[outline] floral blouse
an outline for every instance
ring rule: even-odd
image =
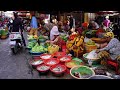
[[[105,47],[99,50],[101,51],[105,50],[109,52],[110,54],[111,59],[115,60],[117,57],[118,56],[120,55],[120,41],[118,39],[115,38],[111,39],[111,40],[106,47]]]

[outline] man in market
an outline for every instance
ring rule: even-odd
[[[33,12],[31,21],[30,25],[32,29],[30,31],[30,35],[35,35],[36,38],[38,34],[38,25],[37,18],[36,18],[34,13]]]
[[[71,22],[69,24],[71,30],[74,26],[75,22],[73,16],[74,15],[71,15],[69,21]]]
[[[22,38],[22,40],[25,47],[26,45],[25,40],[23,36],[23,29],[21,20],[18,18],[17,12],[14,12],[13,15],[14,15],[13,19],[13,23],[10,24],[12,24],[12,28],[11,32],[19,32],[19,30],[20,30]]]
[[[115,39],[113,35],[112,34],[111,36],[112,32],[108,32],[105,34],[107,45],[100,49],[96,50],[96,51],[100,57],[101,58],[103,58],[105,60],[110,60],[108,59],[113,60],[120,60],[120,42],[116,37]]]

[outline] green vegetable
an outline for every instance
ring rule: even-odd
[[[67,36],[67,35],[62,35],[60,36],[66,43],[68,39]]]
[[[47,48],[46,49],[43,45],[39,45],[37,42],[36,45],[32,48],[32,52],[39,52],[37,53],[42,52],[47,52],[48,51]]]
[[[81,59],[77,58],[75,58],[71,59],[79,62],[83,62]]]
[[[41,36],[40,34],[39,39],[43,39],[44,38],[42,34]]]
[[[2,30],[0,30],[0,33],[3,37],[3,35],[7,35],[8,33],[8,31]]]
[[[28,35],[28,39],[27,37],[28,40],[33,40],[34,38],[34,36],[32,35]]]
[[[29,42],[27,47],[29,48],[33,48],[35,46],[35,42]]]
[[[75,74],[73,73],[78,72],[82,75],[92,75],[92,71],[88,68],[84,67],[79,67],[78,69],[74,69],[72,70],[72,74]]]

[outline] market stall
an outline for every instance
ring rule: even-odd
[[[97,50],[103,48],[107,45],[105,36],[106,34],[112,38],[114,38],[114,34],[111,32],[99,29],[97,30],[85,30],[80,34],[73,29],[69,35],[66,33],[60,33],[59,35],[62,40],[57,40],[59,41],[59,45],[57,45],[58,43],[48,43],[45,41],[49,40],[49,36],[42,35],[33,35],[29,33],[28,34],[28,45],[27,47],[32,58],[29,62],[29,63],[34,69],[38,71],[40,75],[46,75],[49,73],[50,73],[54,76],[61,77],[65,75],[65,73],[69,74],[72,78],[79,79],[89,79],[95,76],[96,77],[98,77],[94,75],[103,75],[103,79],[105,75],[106,76],[110,79],[111,79],[108,73],[110,73],[107,67],[108,64],[110,64],[114,67],[113,63],[107,63],[107,64],[104,68],[104,65],[102,61],[104,61],[103,58],[101,58],[97,52]],[[107,56],[108,55],[105,51],[103,56]],[[118,67],[116,65],[117,69],[114,71],[118,71]],[[99,78],[101,78],[102,76]],[[118,66],[118,63],[117,64]]]

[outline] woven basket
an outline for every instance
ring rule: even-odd
[[[6,39],[7,37],[7,35],[3,35],[2,34],[1,39]]]
[[[90,71],[91,69],[92,75],[90,76],[94,76],[95,74],[94,70],[93,70],[90,68],[86,66],[78,65],[80,66],[76,66],[70,69],[70,74],[73,78],[78,79],[90,79],[88,78],[80,78],[76,77],[72,74],[72,70],[77,69],[81,67],[85,67],[89,69]]]

